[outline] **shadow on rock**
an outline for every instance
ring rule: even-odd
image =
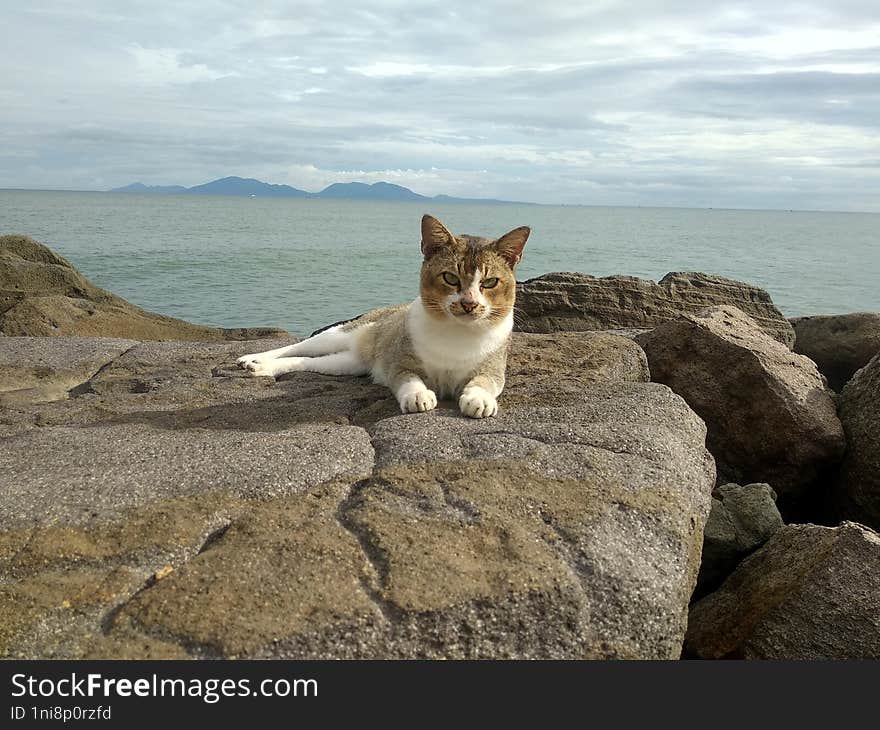
[[[308,374],[298,374],[295,379],[279,381],[273,388],[279,395],[241,402],[224,403],[176,410],[140,411],[120,415],[112,419],[112,423],[144,423],[155,427],[171,429],[201,428],[206,429],[253,431],[280,431],[300,424],[328,422],[341,424],[368,425],[399,412],[396,401],[386,388],[370,384],[361,378],[319,376]]]

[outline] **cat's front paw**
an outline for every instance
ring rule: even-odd
[[[467,416],[473,418],[483,418],[495,416],[498,410],[497,401],[495,397],[488,391],[480,387],[469,387],[463,392],[459,399],[459,407],[462,413]]]
[[[253,353],[255,354],[250,354],[239,357],[236,361],[237,366],[242,369],[250,370],[250,365],[255,365],[258,363],[264,362],[269,359],[265,357],[263,353]]]
[[[307,358],[299,357],[288,357],[286,358],[276,358],[261,360],[253,360],[249,361],[244,364],[244,369],[248,371],[248,375],[255,377],[265,376],[276,377],[282,374],[304,370]]]
[[[399,404],[403,413],[413,413],[430,411],[436,408],[437,404],[436,394],[432,390],[425,389],[409,393],[400,398]]]
[[[259,360],[251,360],[239,365],[241,367],[247,371],[248,376],[255,377],[274,377],[281,373],[277,372],[272,360],[261,361]]]

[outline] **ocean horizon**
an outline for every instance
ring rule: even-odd
[[[408,201],[360,200],[356,198],[334,198],[338,201],[374,202],[448,203],[465,204],[514,205],[559,208],[590,208],[668,210],[689,210],[798,213],[826,213],[880,215],[880,211],[855,209],[811,208],[750,207],[658,205],[608,205],[589,203],[546,203],[530,201],[519,201],[485,198],[460,198],[452,196],[440,195],[436,196],[422,196],[422,200]],[[90,189],[56,188],[0,187],[0,193],[66,193],[139,195],[134,192],[123,192],[120,188],[106,189],[98,188]],[[268,197],[229,193],[209,193],[201,197],[245,198]],[[143,195],[147,197],[162,196],[178,197],[182,193],[166,192],[151,192]],[[320,191],[307,191],[314,201]],[[298,198],[282,197],[284,201]]]

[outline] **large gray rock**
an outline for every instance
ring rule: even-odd
[[[644,355],[634,342],[613,335],[560,333],[548,336],[517,335],[499,418],[477,421],[462,417],[449,402],[432,413],[402,416],[387,390],[358,379],[299,374],[278,380],[244,377],[230,365],[246,349],[234,346],[163,343],[137,345],[106,365],[71,397],[56,402],[21,404],[1,412],[0,480],[0,655],[31,657],[608,657],[675,658],[680,652],[715,472],[701,420],[669,389],[649,382]]]
[[[540,412],[546,422],[557,424],[554,436],[559,454],[569,447],[578,457],[558,466],[521,448],[536,432],[512,413],[483,430],[480,451],[462,456],[444,445],[455,440],[455,423],[473,427],[451,411],[383,419],[372,426],[378,469],[367,479],[347,485],[339,482],[310,492],[307,499],[277,501],[235,523],[211,549],[124,606],[111,633],[177,636],[204,656],[475,657],[672,657],[678,655],[683,616],[697,567],[699,535],[692,524],[705,518],[712,463],[700,445],[704,427],[669,391],[656,385],[595,386],[597,404],[586,413],[578,413],[591,394],[569,407]],[[614,438],[629,431],[639,414],[652,416],[628,444]],[[422,439],[425,433],[436,435],[433,454]],[[218,569],[231,580],[218,585]]]
[[[856,372],[867,364],[880,350],[880,314],[872,311],[839,315],[819,315],[791,319],[796,335],[794,351],[809,357],[816,363],[821,373],[825,375],[831,388],[839,392]]]
[[[789,525],[779,530],[762,548],[746,559],[718,590],[695,604],[691,611],[685,649],[688,654],[704,658],[730,658],[792,660],[819,659],[880,659],[880,535],[864,526],[848,522],[834,528],[811,525]]]
[[[768,484],[752,484],[741,486],[733,483],[720,486],[713,493],[710,515],[705,527],[701,564],[695,596],[699,597],[717,588],[734,569],[742,559],[762,545],[784,524],[776,505],[776,494]]]
[[[870,525],[880,530],[880,353],[869,364],[859,371],[845,387],[839,399],[839,413],[847,438],[847,449],[836,485],[838,501],[844,516]]]
[[[637,338],[647,355],[653,380],[669,385],[705,420],[708,430],[707,443],[725,480],[741,483],[767,482],[781,497],[793,498],[804,494],[839,461],[844,449],[844,436],[833,399],[814,363],[766,335],[749,317],[733,307],[712,308],[668,322]]]
[[[667,274],[659,283],[630,276],[613,276],[598,278],[584,274],[567,272],[546,274],[519,284],[517,292],[517,328],[522,331],[542,333],[560,331],[604,330],[623,328],[650,329],[683,314],[696,312],[714,305],[731,305],[748,314],[768,335],[790,347],[794,342],[794,333],[791,325],[775,306],[766,291],[748,284],[708,274],[675,272]]]
[[[226,329],[196,325],[174,318],[146,311],[92,284],[65,259],[30,237],[19,235],[2,235],[0,239],[0,334],[15,336],[90,336],[147,340],[187,340],[198,341],[241,340],[283,336],[288,333],[276,328],[240,328]]]

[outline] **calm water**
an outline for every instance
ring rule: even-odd
[[[533,232],[518,272],[520,280],[551,271],[579,271],[595,275],[628,274],[657,280],[669,271],[703,271],[746,281],[766,288],[786,316],[880,309],[880,214],[539,206],[293,200],[0,190],[0,233],[27,233],[66,257],[93,282],[146,309],[214,326],[280,326],[298,335],[377,306],[411,300],[417,294],[420,216],[426,211],[438,216],[453,231],[495,237],[519,225],[531,225]]]

